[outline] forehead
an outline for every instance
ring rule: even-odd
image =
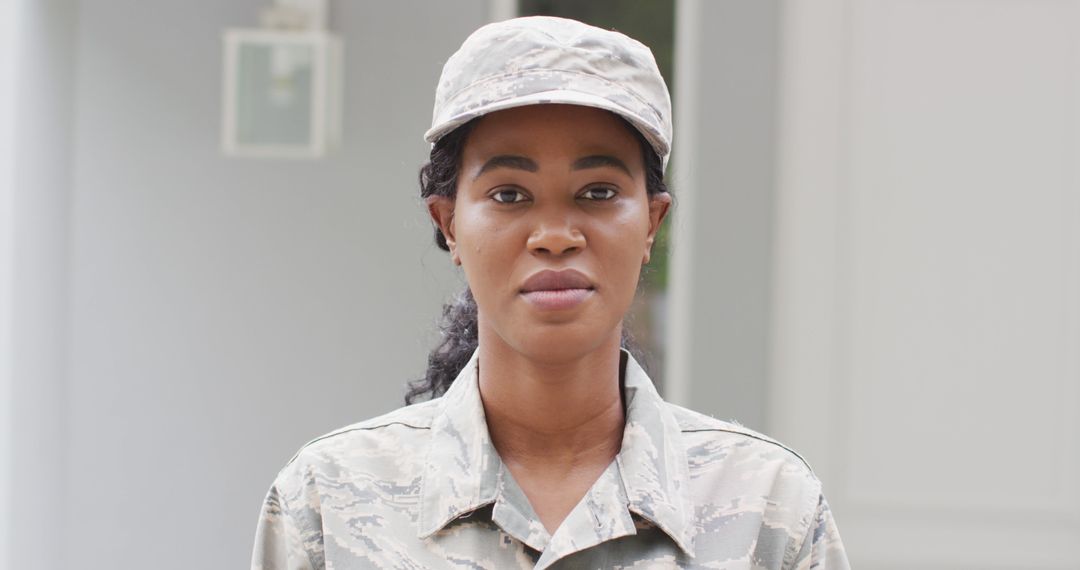
[[[601,109],[577,105],[539,104],[496,111],[482,117],[468,135],[463,152],[464,161],[481,160],[495,154],[512,153],[526,155],[560,155],[575,156],[600,153],[615,154],[634,164],[641,165],[641,147],[630,126],[614,113]]]

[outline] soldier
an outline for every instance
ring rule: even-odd
[[[445,310],[444,341],[430,354],[428,374],[412,386],[405,408],[331,432],[305,445],[278,474],[266,497],[257,528],[252,568],[263,570],[393,568],[622,568],[843,569],[849,566],[820,482],[798,454],[762,434],[664,402],[625,344],[622,321],[634,297],[642,265],[648,262],[654,238],[672,202],[663,178],[672,142],[671,99],[649,48],[626,36],[562,18],[526,17],[487,25],[474,32],[445,64],[437,89],[432,126],[424,136],[432,145],[430,160],[421,170],[421,191],[434,225],[435,241],[464,272],[469,287]]]

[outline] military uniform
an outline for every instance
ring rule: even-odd
[[[278,475],[266,496],[258,523],[252,566],[256,570],[407,568],[445,569],[584,568],[846,569],[849,565],[820,482],[802,458],[782,444],[742,426],[721,421],[663,401],[644,370],[626,350],[621,351],[621,380],[626,416],[621,451],[552,535],[547,532],[491,443],[478,386],[476,351],[444,396],[336,430],[305,444]]]

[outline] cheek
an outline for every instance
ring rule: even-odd
[[[475,206],[459,203],[455,210],[455,232],[459,254],[463,261],[477,257],[477,254],[483,253],[485,241],[482,237],[488,235],[493,231],[497,231],[497,227],[486,217],[480,214]]]
[[[599,262],[605,273],[605,278],[611,286],[621,289],[620,298],[632,298],[635,293],[643,259],[646,238],[649,226],[648,209],[636,205],[622,210],[602,224],[598,224],[594,231],[597,243],[595,248]]]
[[[648,232],[649,224],[648,209],[636,203],[629,207],[625,208],[618,212],[601,228],[606,246],[610,250],[606,255],[616,256],[621,259],[637,259],[640,265],[641,257],[644,253],[645,241]]]
[[[501,280],[505,285],[506,279],[505,273],[513,267],[508,261],[514,256],[515,241],[512,226],[487,213],[480,207],[466,205],[457,209],[455,213],[457,245],[458,252],[462,265],[474,294],[479,294],[479,290],[489,290]]]

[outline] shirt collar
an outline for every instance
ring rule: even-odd
[[[689,480],[686,453],[681,441],[681,430],[654,387],[650,378],[628,351],[620,348],[624,374],[623,392],[626,405],[626,421],[621,449],[615,462],[621,475],[622,493],[610,493],[610,501],[626,501],[622,507],[644,518],[663,531],[686,553],[691,556],[694,531],[688,485]],[[418,520],[418,537],[425,538],[432,535],[457,518],[497,501],[502,488],[503,465],[490,439],[479,391],[477,370],[478,350],[474,352],[442,398],[443,402],[431,426],[431,439],[421,485],[420,510]]]

